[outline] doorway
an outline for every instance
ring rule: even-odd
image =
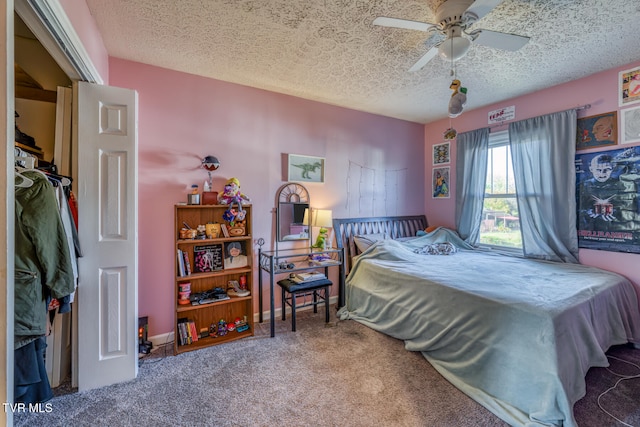
[[[18,14],[14,12],[14,31],[15,123],[16,127],[15,150],[17,155],[29,161],[27,168],[32,167],[67,176],[72,172],[68,167],[71,159],[60,159],[60,144],[70,146],[71,138],[69,131],[71,124],[71,89],[72,81],[58,65]],[[47,345],[45,363],[48,380],[56,396],[63,390],[67,392],[74,390],[71,384],[72,360],[72,317],[76,316],[70,312],[56,315],[56,310],[52,310],[53,320],[50,324],[51,332],[47,337]],[[59,168],[64,162],[65,170]]]
[[[73,340],[80,349],[78,359],[79,373],[71,376],[81,390],[136,378],[137,372],[137,240],[137,113],[137,96],[134,91],[102,86],[102,80],[87,54],[59,2],[55,0],[17,0],[7,2],[5,21],[12,33],[19,17],[54,60],[72,84],[74,101],[72,139],[74,143],[70,175],[77,177],[74,183],[83,182],[83,192],[78,194],[81,244],[84,251],[85,273],[83,277],[80,265],[79,297],[75,306],[80,308],[72,319],[86,331],[76,333]],[[4,377],[6,385],[4,402],[12,402],[13,354],[13,298],[7,298],[7,318],[4,337],[6,360]],[[109,251],[97,251],[105,235],[101,233],[96,246],[92,240],[90,221],[122,225],[126,233],[119,235],[108,228]],[[4,125],[8,140],[6,161],[13,159],[13,143],[9,140],[12,136],[14,92],[7,90]],[[8,181],[4,191],[6,211],[6,241],[13,243],[13,193]],[[7,269],[6,293],[13,296],[13,245],[8,243],[5,255]],[[105,206],[105,196],[101,191],[126,203],[127,209],[115,211],[107,209],[98,210],[98,206]],[[111,139],[107,148],[90,144],[105,135]],[[6,65],[12,64],[18,55],[10,48],[5,55]],[[113,263],[113,254],[128,254],[126,261],[118,260]],[[130,123],[126,129],[118,128],[112,120],[119,124]],[[125,299],[110,298],[114,295],[128,295]],[[88,236],[85,250],[81,235]],[[10,82],[11,73],[7,71],[3,76]],[[47,151],[40,146],[44,159]],[[83,224],[90,232],[82,232]],[[11,415],[7,413],[6,420],[11,421]],[[130,250],[122,251],[123,245]],[[114,189],[115,182],[121,185]]]

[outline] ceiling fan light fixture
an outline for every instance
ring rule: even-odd
[[[463,36],[457,36],[444,40],[440,45],[438,49],[440,56],[446,60],[455,61],[465,56],[471,45],[471,40]]]

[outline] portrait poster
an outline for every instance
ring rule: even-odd
[[[576,150],[612,145],[617,145],[617,111],[577,119],[577,127]]]
[[[246,249],[246,241],[233,241],[225,243],[225,248],[224,269],[242,268],[248,266],[248,261]]]
[[[636,143],[640,142],[640,107],[636,107],[623,110],[621,110],[621,144],[627,144]]]
[[[639,68],[624,70],[619,73],[619,106],[622,107],[640,102],[640,66]]]
[[[575,159],[578,247],[583,248],[621,252],[640,253],[640,202],[638,193],[640,185],[640,145],[631,148],[596,152],[585,154],[577,154]]]
[[[439,167],[433,169],[432,186],[432,190],[433,198],[450,198],[449,183],[450,171],[450,167]]]
[[[444,142],[444,143],[433,145],[433,165],[442,164],[446,164],[450,163],[450,142]]]

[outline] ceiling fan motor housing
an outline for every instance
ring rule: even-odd
[[[441,30],[445,30],[452,25],[465,25],[465,13],[467,10],[474,2],[473,0],[449,0],[440,5],[436,13],[436,21]]]

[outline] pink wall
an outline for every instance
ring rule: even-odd
[[[220,190],[227,178],[236,177],[240,180],[243,192],[252,199],[254,218],[254,238],[263,237],[267,242],[265,249],[271,248],[275,192],[284,183],[281,160],[283,152],[326,157],[325,184],[307,184],[312,207],[332,209],[334,217],[421,214],[424,208],[424,129],[422,125],[360,112],[114,58],[110,58],[110,85],[137,90],[139,98],[139,316],[150,316],[150,336],[173,331],[174,291],[174,204],[185,201],[188,188],[195,183],[201,186],[207,174],[199,167],[201,159],[209,154],[217,156],[222,165],[214,174],[214,190]]]
[[[103,84],[109,84],[109,61],[108,54],[101,36],[94,19],[84,1],[72,0],[58,0],[83,44],[94,66],[97,70],[104,81]]]
[[[590,104],[592,108],[578,112],[578,117],[590,116],[616,110],[618,114],[618,126],[620,126],[620,109],[618,105],[617,79],[619,71],[640,66],[639,62],[586,77],[575,81],[560,85],[486,107],[464,112],[461,116],[452,120],[452,125],[459,133],[487,126],[488,112],[497,109],[514,105],[516,113],[516,121],[583,105]],[[640,261],[640,255],[623,253],[581,249],[579,253],[580,262],[620,273],[631,279],[640,291],[640,269],[636,266]],[[451,145],[451,199],[434,199],[425,195],[425,208],[431,224],[455,228],[455,163],[456,157],[454,140]],[[430,182],[432,169],[431,146],[443,142],[443,131],[449,127],[449,120],[445,119],[426,125],[425,130],[425,165],[426,181]],[[473,97],[473,88],[469,88],[469,98]],[[620,149],[619,145],[605,148],[612,149]],[[506,127],[493,128],[492,131],[506,129]],[[583,152],[598,151],[600,149],[591,149]]]

